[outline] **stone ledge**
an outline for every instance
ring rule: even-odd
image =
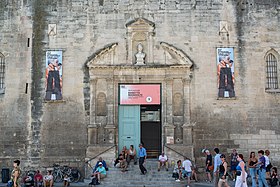
[[[230,97],[232,98],[228,97],[218,97],[217,100],[237,100],[237,97]]]
[[[66,100],[44,100],[43,103],[66,103]]]
[[[280,93],[280,89],[266,89],[265,92],[268,93]]]

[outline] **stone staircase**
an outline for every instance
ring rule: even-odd
[[[147,159],[145,166],[147,170],[148,171],[146,175],[142,175],[140,171],[139,166],[132,163],[128,166],[128,170],[127,172],[123,172],[118,168],[113,168],[111,167],[107,173],[107,177],[106,178],[102,180],[101,185],[97,185],[99,186],[114,187],[183,187],[187,184],[186,180],[180,182],[176,182],[174,178],[172,178],[172,174],[173,168],[170,167],[168,172],[162,167],[160,172],[157,171],[157,160],[155,159]],[[195,185],[190,185],[193,186]]]

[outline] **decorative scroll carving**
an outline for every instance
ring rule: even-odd
[[[114,44],[110,44],[99,50],[94,53],[89,57],[88,56],[87,64],[86,62],[87,67],[91,67],[95,65],[112,65],[114,61],[111,61],[115,58],[114,57],[113,53],[115,49],[118,44],[119,43],[112,43]]]
[[[169,54],[174,61],[174,62],[178,64],[188,66],[186,67],[191,68],[193,64],[193,61],[181,50],[177,48],[172,45],[165,42],[161,42],[160,44],[165,51]]]

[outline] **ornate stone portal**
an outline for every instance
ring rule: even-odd
[[[127,40],[116,43],[110,44],[99,50],[90,57],[86,65],[89,69],[90,83],[90,123],[88,126],[88,146],[87,155],[88,159],[92,158],[113,145],[118,145],[118,87],[120,83],[135,84],[152,84],[154,83],[161,84],[162,91],[161,96],[161,112],[162,134],[162,147],[169,150],[174,149],[182,154],[186,155],[193,159],[192,142],[192,127],[190,119],[190,86],[192,75],[192,69],[193,62],[183,51],[165,42],[157,42],[161,48],[160,54],[167,56],[163,60],[154,62],[154,41],[156,41],[154,37],[154,24],[146,19],[140,18],[126,24],[127,30]],[[128,46],[126,62],[118,62],[118,53],[116,49],[118,45],[126,45]]]

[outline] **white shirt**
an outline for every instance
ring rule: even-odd
[[[264,154],[265,160],[265,167],[267,167],[270,163],[269,157],[265,155]]]
[[[159,157],[159,161],[165,162],[166,160],[167,162],[167,156],[165,154],[164,156],[160,155]]]
[[[185,160],[182,165],[183,168],[188,172],[192,172],[191,165],[192,167],[192,164],[190,160]]]
[[[49,181],[53,180],[53,175],[46,175],[45,177],[44,175],[44,180]]]

